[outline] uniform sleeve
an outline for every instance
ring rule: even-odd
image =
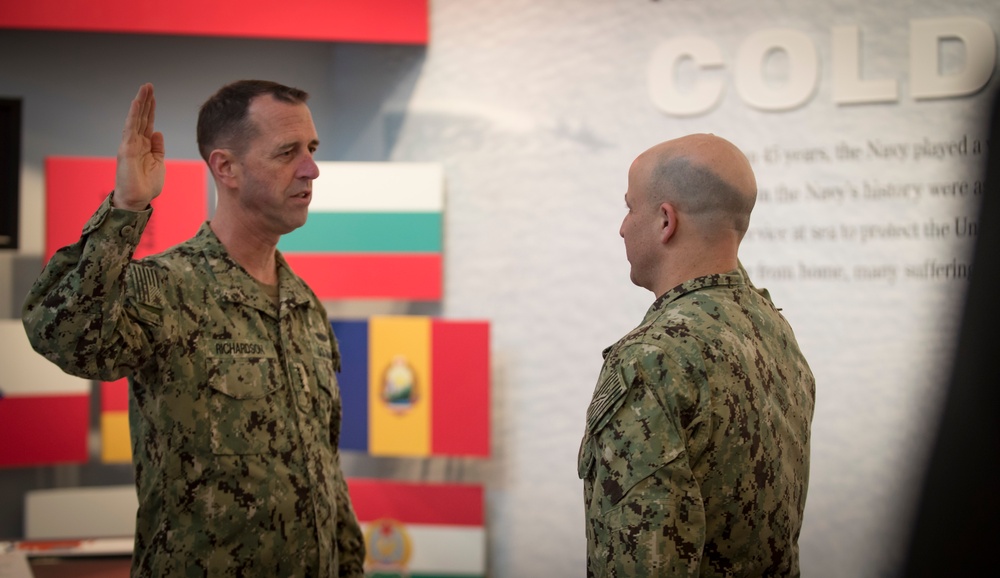
[[[77,242],[61,249],[54,254],[30,290],[22,309],[22,320],[28,337],[34,349],[68,373],[84,378],[111,381],[129,374],[148,349],[140,327],[126,313],[127,280],[130,261],[152,209],[138,213],[112,208],[109,196],[86,224],[81,237]]]
[[[607,415],[589,421],[588,432],[594,458],[592,491],[587,508],[591,545],[589,565],[595,576],[629,576],[669,577],[698,576],[705,540],[705,513],[701,493],[690,464],[685,424],[690,422],[693,415],[687,399],[672,399],[672,391],[686,387],[677,376],[686,375],[658,349],[636,346],[622,357],[616,371],[607,373],[622,382],[620,401],[608,404]]]

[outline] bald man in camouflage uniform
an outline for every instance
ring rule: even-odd
[[[747,228],[757,192],[753,171],[743,154],[728,141],[711,135],[692,135],[656,145],[636,158],[629,172],[626,200],[628,212],[621,226],[633,282],[657,296],[639,326],[603,352],[605,360],[586,418],[586,428],[579,455],[579,475],[584,481],[589,577],[799,577],[798,545],[808,480],[810,427],[816,384],[791,329],[765,291],[754,288],[737,258],[737,248]]]
[[[304,92],[264,81],[243,81],[224,87],[203,106],[198,121],[198,143],[219,191],[217,210],[191,240],[163,253],[135,262],[130,260],[151,213],[150,202],[160,194],[165,177],[163,135],[154,131],[155,102],[152,85],[143,85],[131,105],[118,154],[115,189],[88,222],[79,241],[56,252],[33,287],[22,313],[33,347],[70,374],[107,381],[129,376],[129,413],[139,506],[131,575],[146,577],[363,577],[364,543],[339,464],[340,397],[335,374],[341,358],[323,305],[276,251],[279,236],[305,223],[312,182],[319,174],[313,158],[318,142]]]

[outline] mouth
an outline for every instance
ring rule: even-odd
[[[311,196],[311,191],[304,191],[291,196],[293,197],[291,198],[302,199],[309,199]]]

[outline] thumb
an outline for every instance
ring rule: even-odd
[[[161,132],[154,132],[150,138],[150,153],[159,159],[164,158],[165,152],[165,143],[163,135]]]

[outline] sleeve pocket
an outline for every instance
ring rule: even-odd
[[[154,268],[134,263],[127,269],[127,276],[128,294],[131,298],[132,303],[131,312],[134,317],[147,325],[158,326],[162,325],[162,314],[164,307],[164,299],[162,294],[160,280]]]
[[[592,434],[598,432],[604,427],[624,401],[627,390],[618,371],[609,371],[602,380],[587,411],[587,431]]]
[[[580,479],[586,479],[590,473],[597,457],[596,444],[596,435],[608,422],[624,402],[627,391],[623,384],[620,374],[614,370],[606,371],[602,376],[587,412],[587,421],[585,434],[578,455],[578,475]]]
[[[596,491],[592,499],[598,502],[592,505],[604,514],[619,504],[632,488],[680,456],[684,450],[683,439],[661,407],[645,387],[638,386],[625,390],[621,376],[616,373],[607,382],[608,396],[596,395],[588,414],[588,431],[583,445],[589,446],[580,457],[582,471],[585,452],[590,454],[588,468],[593,468],[592,477]]]

